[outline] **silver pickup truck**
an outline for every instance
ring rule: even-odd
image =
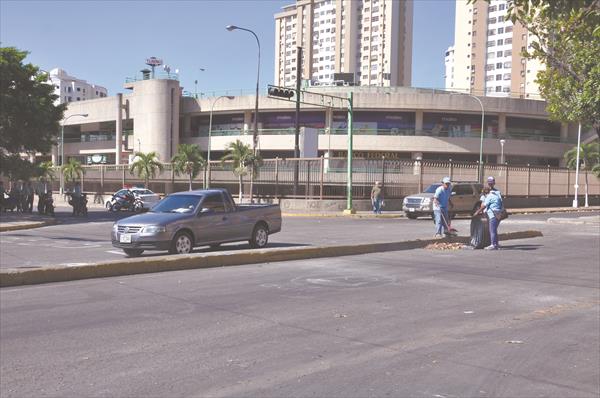
[[[125,218],[114,223],[112,230],[112,243],[114,247],[121,248],[127,255],[132,257],[141,255],[146,250],[167,250],[172,254],[181,254],[190,253],[195,246],[206,246],[217,247],[223,243],[247,240],[252,248],[262,248],[268,244],[268,235],[281,231],[281,211],[279,205],[236,205],[228,191],[224,189],[209,189],[174,193],[168,196],[151,208],[149,212]]]

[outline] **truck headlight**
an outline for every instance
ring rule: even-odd
[[[167,232],[167,227],[164,227],[160,225],[150,225],[146,227],[145,226],[143,232],[146,234],[157,234],[161,232]]]
[[[422,205],[429,205],[431,201],[431,199],[429,198],[424,198],[422,201]]]
[[[114,223],[112,227],[113,234],[114,233],[116,234],[118,230],[118,227],[117,223]]]
[[[153,234],[166,232],[166,227],[164,226],[147,226],[143,228],[143,232],[146,233]]]
[[[407,204],[408,203],[408,199],[406,196],[403,200],[403,204]]]

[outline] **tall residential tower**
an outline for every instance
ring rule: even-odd
[[[297,0],[295,4],[284,7],[282,12],[275,15],[275,84],[285,86],[294,86],[296,78],[296,53],[298,45],[303,47],[302,78],[309,81],[314,85],[328,85],[337,84],[335,74],[352,74],[355,85],[372,86],[409,86],[411,81],[413,0]]]
[[[536,60],[527,60],[520,54],[530,47],[533,37],[520,23],[514,24],[505,17],[509,0],[493,0],[489,2],[478,0],[474,5],[462,0],[456,0],[455,29],[455,39],[451,58],[449,53],[450,49],[446,52],[446,88],[481,95],[539,99],[538,87],[535,81],[537,73],[543,66]]]

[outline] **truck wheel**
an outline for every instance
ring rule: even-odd
[[[173,239],[169,251],[170,254],[188,254],[192,251],[193,247],[193,240],[190,234],[187,232],[182,231],[177,233]]]
[[[406,215],[408,219],[414,220],[417,219],[417,215],[412,213],[407,213]]]
[[[251,248],[263,248],[267,245],[268,241],[268,228],[264,223],[260,223],[255,226],[251,238],[249,241]]]
[[[128,257],[137,257],[141,255],[144,251],[143,249],[123,249],[123,250]]]

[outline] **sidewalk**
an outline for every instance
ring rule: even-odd
[[[27,214],[12,212],[8,212],[0,214],[0,232],[11,231],[36,228],[54,224],[56,223],[56,218],[35,213]]]
[[[381,214],[377,215],[369,211],[359,211],[352,215],[346,215],[341,212],[313,212],[291,211],[281,212],[283,217],[302,217],[317,218],[340,217],[365,218],[406,218],[406,217],[403,211],[385,211]],[[560,213],[564,212],[573,213],[585,213],[600,210],[600,206],[592,206],[588,207],[581,207],[577,208],[569,207],[528,208],[514,208],[508,209],[509,214],[525,214],[548,213]]]

